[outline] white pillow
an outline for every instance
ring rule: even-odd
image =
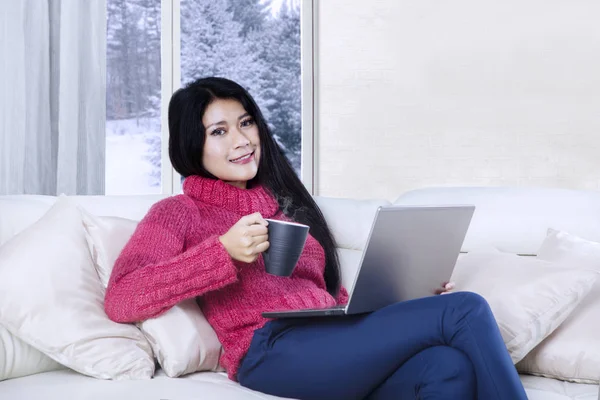
[[[0,196],[0,224],[0,246],[14,236],[31,225],[42,217],[49,209],[53,203],[52,198],[47,199],[43,196],[27,195],[17,195],[13,196]]]
[[[590,293],[572,314],[560,327],[541,343],[517,365],[518,370],[532,374],[581,383],[598,383],[600,378],[600,280],[594,284]],[[538,258],[570,265],[574,268],[589,268],[600,272],[600,243],[589,241],[565,232],[550,229],[547,236],[538,252]]]
[[[0,325],[0,381],[7,379],[20,377],[55,370],[64,369],[65,367],[59,364],[39,351],[13,335],[5,328]]]
[[[0,381],[19,377],[66,368],[13,335],[5,328],[0,325]],[[43,202],[21,196],[14,197],[0,198],[0,234],[0,245],[36,221],[52,206]]]
[[[113,267],[121,251],[134,232],[138,224],[138,221],[117,217],[108,216],[104,217],[97,217],[88,212],[81,206],[79,206],[81,212],[86,242],[92,257],[93,264],[96,271],[101,282],[103,293],[108,285]]]
[[[59,363],[83,374],[102,379],[136,379],[151,378],[154,372],[154,362],[150,345],[141,332],[135,326],[111,322],[104,312],[102,290],[87,247],[80,212],[74,202],[62,195],[50,210],[38,221],[8,241],[0,247],[0,324],[6,327],[11,333],[50,357]]]
[[[219,362],[222,347],[213,329],[204,316],[194,298],[179,304],[157,317],[142,322],[138,325],[151,344],[154,354],[162,368],[169,377],[175,377],[199,371],[222,371]],[[94,261],[94,265],[105,289],[108,284],[109,279],[116,260],[125,245],[136,229],[138,222],[127,219],[115,217],[97,217],[82,210],[87,242]]]
[[[482,295],[488,302],[499,326],[504,341],[514,363],[518,362],[531,350],[563,322],[589,292],[597,277],[597,272],[589,270],[575,270],[554,265],[546,261],[538,260],[534,257],[524,257],[488,249],[474,251],[459,259],[451,279],[456,283],[456,291],[471,291]]]
[[[362,251],[345,249],[343,248],[336,248],[338,255],[340,267],[342,286],[350,292],[352,291],[355,280],[360,264],[362,257]]]

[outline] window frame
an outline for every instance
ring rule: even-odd
[[[180,57],[181,53],[180,30],[180,0],[161,0],[161,193],[168,195],[181,193],[180,176],[172,167],[168,156],[168,104],[172,94],[181,86],[181,80]],[[301,161],[301,179],[308,191],[314,195],[316,186],[315,159],[316,150],[315,145],[315,64],[314,60],[315,48],[315,13],[314,0],[302,0],[301,5],[301,86],[302,90],[301,103],[301,118],[302,122],[301,141],[302,150]]]

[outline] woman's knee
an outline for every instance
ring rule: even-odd
[[[429,364],[435,367],[434,375],[440,380],[444,380],[458,378],[464,378],[465,380],[469,380],[473,379],[475,375],[473,365],[469,358],[461,351],[449,346],[435,346],[421,352],[427,361],[435,361],[435,364]]]
[[[447,346],[436,346],[420,352],[424,361],[428,368],[424,369],[423,384],[424,382],[423,390],[430,394],[448,392],[455,393],[458,397],[455,398],[467,399],[473,398],[476,390],[476,381],[474,368],[472,363],[468,357],[462,352],[454,348]]]
[[[445,295],[453,300],[453,304],[456,308],[461,309],[465,311],[482,311],[486,312],[491,311],[488,303],[486,299],[477,293],[465,291],[463,292],[457,292],[450,295]]]

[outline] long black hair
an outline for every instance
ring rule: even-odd
[[[247,112],[252,116],[258,128],[261,150],[257,175],[248,183],[248,187],[260,184],[267,188],[276,199],[284,214],[295,221],[310,226],[310,233],[324,249],[326,265],[324,275],[326,286],[329,293],[335,296],[339,293],[341,277],[339,263],[334,239],[322,213],[312,197],[296,174],[280,147],[274,139],[260,110],[253,98],[242,86],[228,79],[215,77],[197,79],[175,92],[170,100],[168,112],[169,136],[169,155],[171,163],[177,172],[184,177],[197,175],[208,178],[217,179],[203,167],[202,156],[206,133],[202,121],[204,113],[209,104],[217,99],[233,99],[239,101]]]

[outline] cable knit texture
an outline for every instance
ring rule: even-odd
[[[291,277],[278,277],[266,273],[262,256],[251,264],[233,260],[217,238],[225,233],[243,216],[259,211],[264,218],[289,220],[280,210],[276,201],[264,187],[241,189],[221,181],[192,176],[186,179],[183,186],[184,194],[167,198],[153,205],[142,221],[116,261],[106,293],[105,310],[110,319],[124,323],[139,322],[159,315],[185,299],[199,297],[199,303],[207,319],[214,329],[224,349],[220,364],[227,370],[230,379],[235,380],[238,367],[249,347],[254,331],[261,328],[268,320],[261,316],[261,312],[282,309],[322,308],[347,303],[348,293],[343,287],[337,300],[327,292],[324,280],[325,254],[319,243],[310,234],[297,266]]]

